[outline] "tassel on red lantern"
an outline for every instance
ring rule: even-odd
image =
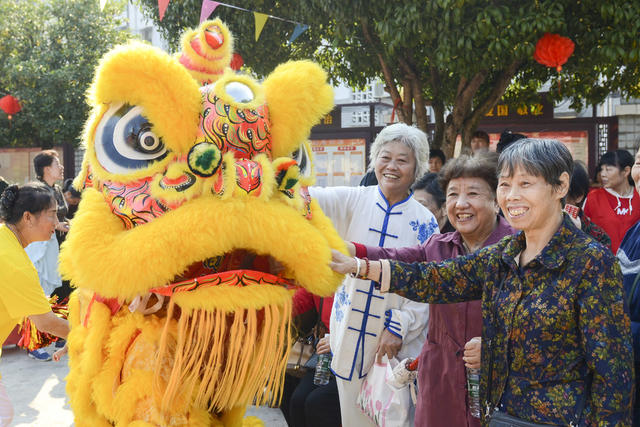
[[[533,57],[539,63],[548,67],[556,68],[559,73],[562,69],[562,65],[566,63],[569,57],[573,54],[575,46],[574,42],[570,39],[556,34],[545,33],[543,37],[538,40]]]

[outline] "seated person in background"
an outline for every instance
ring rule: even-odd
[[[280,408],[284,415],[289,427],[341,427],[341,418],[339,398],[335,376],[331,375],[328,385],[314,385],[314,378],[315,370],[310,366],[302,378],[297,378],[286,373],[283,397]],[[316,347],[316,354],[330,353],[329,339],[324,337],[325,332],[329,333],[331,309],[333,304],[333,296],[326,298],[322,298],[312,294],[303,288],[298,288],[293,297],[292,313],[295,323],[301,331],[305,329],[301,323],[315,324],[316,337],[320,339]],[[312,319],[310,323],[307,319]]]
[[[438,173],[446,162],[446,157],[443,151],[439,149],[429,149],[429,171],[433,173]]]
[[[413,184],[412,189],[414,198],[433,213],[437,221],[441,233],[445,233],[455,231],[448,219],[445,204],[446,199],[438,180],[438,174],[430,172],[425,174]]]
[[[594,189],[589,192],[583,207],[585,215],[607,233],[611,240],[611,250],[615,254],[627,230],[635,224],[640,218],[640,196],[634,188],[634,183],[630,175],[634,160],[632,155],[627,150],[615,150],[605,153],[602,157],[600,163],[602,167],[601,172],[603,187]]]
[[[479,153],[484,153],[489,151],[490,141],[489,135],[484,131],[480,130],[476,130],[472,135],[470,145],[471,147],[472,155],[475,155]]]

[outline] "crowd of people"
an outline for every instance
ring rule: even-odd
[[[558,425],[640,425],[636,381],[640,367],[640,199],[640,149],[634,158],[625,149],[606,152],[599,164],[601,187],[594,187],[584,165],[574,160],[563,143],[504,132],[493,153],[487,133],[478,130],[471,138],[471,153],[447,160],[442,150],[430,149],[425,133],[413,127],[399,123],[384,127],[370,148],[369,175],[359,187],[311,187],[310,191],[346,243],[349,255],[334,251],[331,268],[347,277],[333,296],[324,299],[298,288],[293,297],[293,316],[301,332],[304,319],[312,319],[316,355],[331,355],[331,375],[327,384],[315,384],[313,362],[295,375],[287,372],[281,409],[289,426],[361,426],[385,424],[368,416],[357,403],[373,365],[407,360],[406,370],[416,369],[417,394],[402,425],[439,426],[517,425],[521,422]],[[40,330],[65,338],[69,330],[68,322],[52,313],[48,296],[67,299],[72,287],[57,274],[57,255],[81,196],[63,177],[64,170],[55,151],[46,150],[33,159],[38,182],[19,186],[0,181],[0,320],[2,341],[25,316]],[[468,370],[480,370],[480,418],[471,405],[467,376]],[[0,381],[0,425],[9,425],[13,407]],[[49,360],[52,355],[36,350],[28,354],[39,360]],[[53,356],[57,361],[66,350],[64,346]]]
[[[333,353],[332,367],[338,392],[323,398],[322,407],[314,405],[314,394],[285,402],[281,409],[286,413],[302,410],[305,418],[287,419],[289,426],[383,425],[382,421],[368,418],[359,406],[358,394],[373,363],[393,359],[417,359],[415,415],[402,425],[431,426],[496,425],[640,425],[634,389],[640,363],[640,228],[635,183],[640,183],[640,149],[635,160],[625,149],[605,153],[599,166],[602,185],[591,181],[584,165],[574,160],[566,147],[558,141],[530,139],[520,133],[504,132],[493,153],[486,132],[474,132],[470,154],[447,160],[442,151],[430,149],[427,174],[418,173],[420,154],[409,141],[401,151],[398,143],[416,130],[393,124],[383,131],[372,146],[369,170],[376,176],[365,179],[359,188],[315,188],[311,191],[348,245],[349,255],[334,251],[332,269],[348,276],[334,296],[330,319],[329,347],[320,339],[319,350]],[[480,368],[480,403],[482,419],[471,408],[466,372]],[[391,297],[412,308],[409,326],[388,305]],[[431,212],[415,220],[409,204],[394,213],[395,203],[408,203],[413,198]],[[404,180],[413,169],[416,181]],[[429,305],[422,311],[418,308],[422,302]]]

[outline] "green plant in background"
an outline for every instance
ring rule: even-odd
[[[593,0],[482,1],[478,0],[412,0],[377,2],[366,0],[245,0],[238,6],[308,24],[310,28],[291,44],[286,43],[295,25],[271,19],[267,22],[258,41],[254,42],[254,23],[252,14],[221,6],[213,13],[226,21],[236,38],[236,50],[242,54],[248,70],[263,76],[286,59],[313,58],[324,66],[335,80],[343,80],[357,88],[375,76],[383,79],[402,120],[426,130],[428,120],[424,106],[432,105],[435,115],[435,136],[433,144],[451,154],[456,137],[461,134],[465,146],[481,118],[502,99],[515,106],[531,100],[546,81],[550,83],[550,97],[554,100],[570,98],[574,108],[602,102],[613,91],[632,97],[640,97],[640,19],[640,3],[636,0],[613,0],[604,2]],[[157,0],[138,0],[148,16],[155,20],[175,48],[181,30],[198,25],[201,0],[172,0],[163,21],[158,21]],[[559,73],[534,61],[533,54],[536,43],[547,31],[571,38],[576,44],[575,52]]]
[[[10,124],[5,114],[0,111],[0,146],[38,146],[46,148],[65,143],[78,144],[89,110],[85,102],[85,94],[92,80],[95,68],[101,56],[115,45],[124,41],[129,37],[129,33],[121,29],[122,21],[118,18],[125,3],[121,1],[108,1],[104,11],[100,11],[97,0],[60,0],[50,1],[38,0],[22,1],[0,0],[0,96],[9,93],[18,98],[22,106],[22,111],[14,116]]]

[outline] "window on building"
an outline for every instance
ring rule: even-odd
[[[354,90],[352,94],[352,103],[374,102],[374,95],[373,84],[368,84],[362,91]]]
[[[367,126],[369,125],[369,113],[368,109],[364,109],[360,111],[354,111],[352,114],[352,124],[356,125]]]
[[[148,27],[143,29],[142,29],[140,33],[141,34],[141,38],[146,41],[151,43],[152,41],[152,27]]]

